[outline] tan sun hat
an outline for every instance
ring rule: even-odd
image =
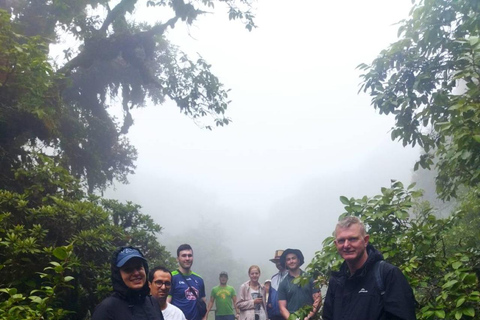
[[[274,263],[278,263],[280,260],[281,255],[283,254],[284,250],[276,250],[275,253],[275,255],[273,259],[270,259],[270,261]]]

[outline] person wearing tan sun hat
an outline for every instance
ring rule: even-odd
[[[280,282],[287,276],[288,272],[280,262],[280,258],[284,251],[285,250],[276,250],[273,259],[269,260],[274,263],[279,271],[279,272],[272,276],[269,287],[268,291],[267,306],[267,312],[269,320],[283,320],[283,317],[281,315],[278,303],[278,294],[277,292]]]
[[[271,287],[277,290],[281,281],[287,276],[288,272],[285,268],[280,262],[280,258],[284,251],[285,250],[276,250],[275,253],[274,258],[269,260],[274,263],[275,263],[276,266],[279,271],[279,272],[272,276],[271,279]]]

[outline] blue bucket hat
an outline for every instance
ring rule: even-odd
[[[121,267],[128,261],[133,258],[139,258],[143,260],[143,261],[147,261],[146,260],[142,254],[138,249],[130,247],[126,247],[121,250],[117,256],[116,265],[116,266],[120,268]]]
[[[287,248],[282,254],[280,258],[280,263],[285,269],[286,267],[286,256],[289,254],[294,254],[296,255],[298,260],[299,260],[299,266],[303,265],[304,261],[304,257],[302,253],[299,249],[295,249]]]

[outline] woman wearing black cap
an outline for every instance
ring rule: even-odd
[[[149,295],[150,290],[147,282],[148,266],[147,262],[140,250],[133,247],[121,247],[116,250],[113,255],[111,261],[111,278],[114,292],[97,306],[92,316],[92,320],[103,320],[107,319],[116,320],[163,320],[163,316],[158,303],[154,298]]]

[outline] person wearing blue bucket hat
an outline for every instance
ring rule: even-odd
[[[309,279],[309,282],[303,285],[294,282],[295,278],[305,275],[305,272],[299,268],[304,262],[304,257],[302,253],[299,249],[293,249],[287,248],[280,257],[280,262],[289,272],[285,279],[283,279],[279,286],[278,293],[278,300],[280,312],[284,319],[289,319],[290,315],[294,313],[301,308],[307,305],[311,305],[313,309],[305,318],[304,320],[308,320],[316,314],[320,307],[321,303],[321,295],[318,288],[314,287],[314,282],[312,278]]]
[[[102,320],[106,319],[119,320],[128,320],[132,319],[139,320],[164,320],[163,316],[158,303],[150,294],[150,290],[146,276],[148,273],[148,265],[147,261],[139,249],[134,247],[119,247],[113,254],[111,260],[111,277],[113,288],[113,293],[99,304],[96,308],[92,316],[92,320]]]

